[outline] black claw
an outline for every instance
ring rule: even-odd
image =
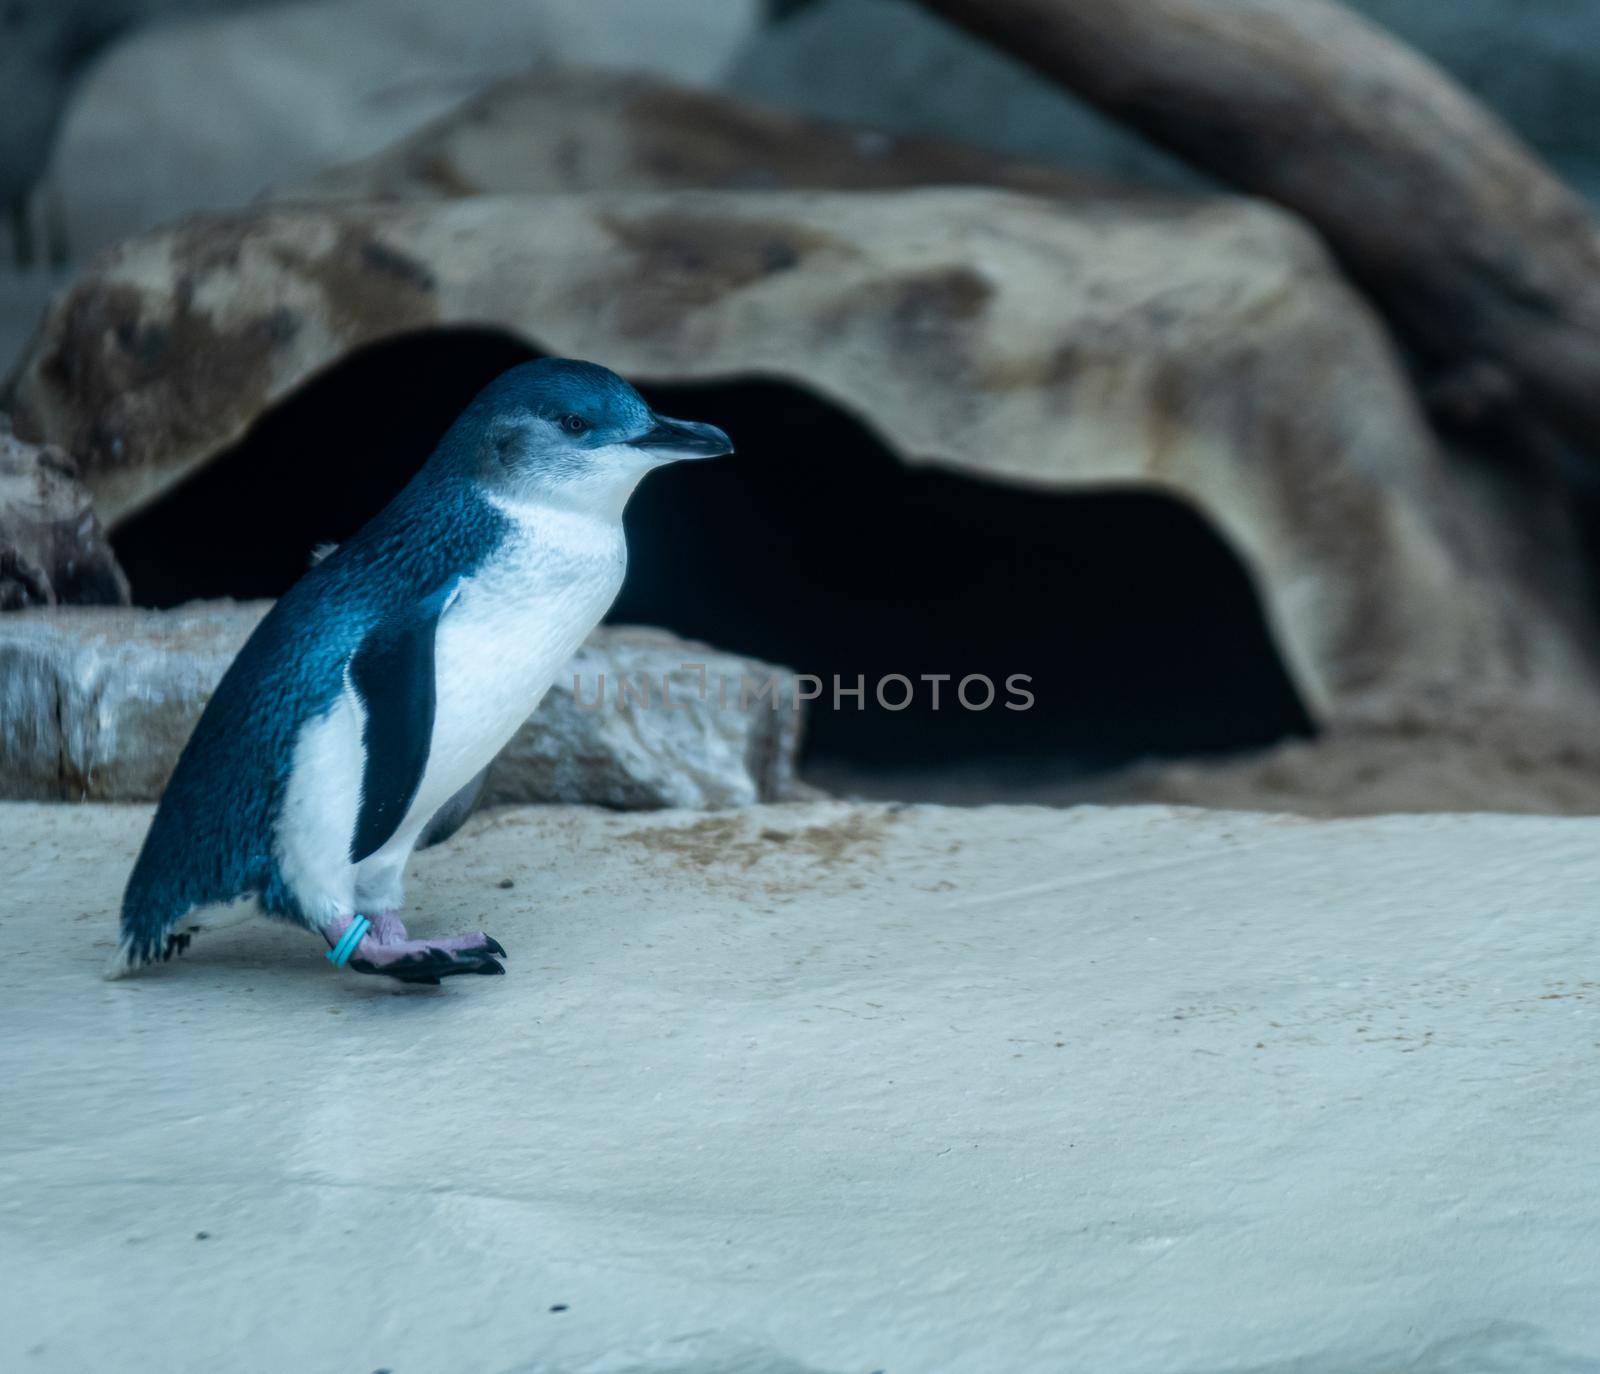
[[[503,958],[508,957],[506,950],[494,938],[485,936],[485,947],[489,953]]]
[[[383,969],[365,960],[351,960],[349,967],[354,971],[366,974],[381,974],[401,982],[425,985],[438,985],[443,977],[465,974],[500,975],[506,971],[494,958],[466,956],[447,951],[432,951],[425,955],[417,955],[399,964]]]

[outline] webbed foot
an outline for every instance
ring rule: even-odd
[[[392,913],[382,913],[372,918],[372,926],[348,956],[347,966],[358,973],[387,976],[402,982],[435,985],[444,977],[462,974],[501,975],[506,971],[495,956],[506,957],[506,951],[496,940],[482,932],[433,940],[410,939],[402,922]],[[352,922],[348,919],[341,919],[324,930],[325,937],[335,949]]]

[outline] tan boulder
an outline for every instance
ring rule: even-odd
[[[1047,199],[992,190],[943,188],[871,194],[713,191],[476,197],[447,201],[280,206],[183,224],[120,246],[56,302],[16,388],[18,430],[71,448],[112,522],[159,495],[236,440],[266,409],[357,348],[410,332],[460,324],[499,328],[551,352],[602,359],[630,376],[657,382],[762,376],[799,384],[860,416],[907,463],[936,463],[982,478],[1051,488],[1145,486],[1186,498],[1222,531],[1252,573],[1285,663],[1317,720],[1452,719],[1528,705],[1581,717],[1596,705],[1586,649],[1541,581],[1545,548],[1517,551],[1490,501],[1443,462],[1383,329],[1310,235],[1281,213],[1248,200],[1091,195]]]
[[[674,807],[714,810],[793,796],[800,721],[789,671],[719,651],[656,630],[606,627],[594,632],[536,711],[491,767],[482,798],[490,803],[573,802],[631,809]],[[139,801],[157,799],[212,690],[270,603],[208,602],[172,610],[57,608],[0,616],[0,798]]]

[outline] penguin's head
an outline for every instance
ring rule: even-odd
[[[619,505],[648,470],[680,459],[714,457],[734,452],[726,432],[710,424],[666,418],[655,413],[634,387],[612,371],[593,363],[561,359],[542,359],[509,369],[481,392],[457,425],[463,428],[475,476],[493,491],[519,501],[555,500],[565,504]]]

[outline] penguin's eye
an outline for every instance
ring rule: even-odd
[[[575,435],[585,433],[590,427],[589,422],[575,414],[566,414],[559,419],[559,424],[568,432]]]

